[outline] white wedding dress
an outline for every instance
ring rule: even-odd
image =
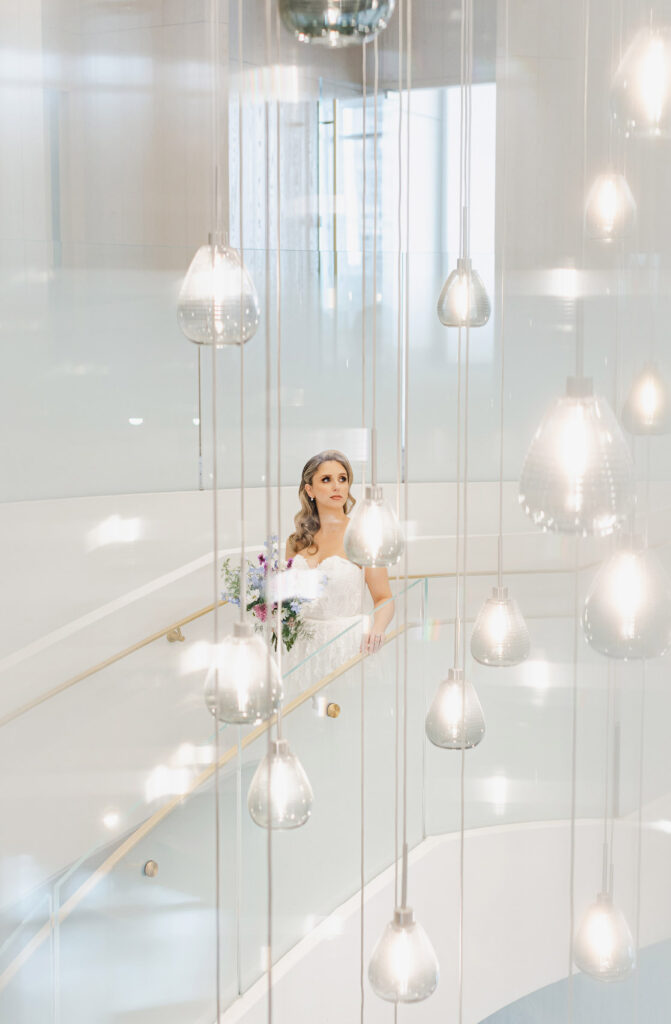
[[[301,553],[294,556],[292,566],[299,573],[320,574],[319,586],[315,588],[319,595],[303,605],[301,613],[311,637],[299,639],[281,661],[285,702],[291,700],[310,686],[333,672],[359,652],[362,633],[364,627],[363,614],[362,569],[340,555],[329,556],[313,567]]]

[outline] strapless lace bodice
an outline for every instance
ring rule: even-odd
[[[313,567],[301,553],[293,558],[293,567],[300,573],[318,574],[317,596],[302,606],[301,615],[310,633],[309,638],[300,638],[283,660],[285,699],[289,700],[303,690],[336,670],[358,653],[364,623],[362,613],[362,569],[342,556],[329,556]]]
[[[307,620],[337,620],[359,616],[362,610],[361,569],[349,560],[337,555],[327,557],[316,566],[310,566],[303,554],[297,554],[293,561],[294,569],[320,573],[323,578],[323,584],[317,597],[306,603],[302,610],[302,617]]]

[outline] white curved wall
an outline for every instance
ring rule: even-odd
[[[465,833],[464,1024],[477,1024],[496,1010],[568,974],[570,824],[564,821],[486,828]],[[359,1019],[359,897],[355,896],[324,921],[277,964],[273,976],[273,1017],[275,1024],[312,1020],[327,1024]],[[409,900],[435,946],[442,970],[438,989],[428,1001],[403,1010],[403,1019],[425,1022],[456,1020],[458,1003],[459,839],[457,834],[427,839],[410,855]],[[642,947],[671,937],[671,874],[668,870],[671,836],[664,830],[671,815],[670,798],[646,808],[642,847],[641,942]],[[577,823],[575,843],[575,906],[577,923],[583,910],[594,900],[600,879],[602,822],[591,820]],[[633,929],[636,915],[636,830],[633,822],[621,821],[615,829],[615,897]],[[383,873],[367,887],[365,899],[365,963],[393,908],[393,869]],[[267,1014],[267,983],[264,978],[222,1016],[222,1024],[263,1024]],[[371,1024],[388,1024],[392,1008],[374,995],[366,979],[365,1018]]]

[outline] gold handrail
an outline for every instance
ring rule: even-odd
[[[167,635],[172,631],[180,628],[212,612],[214,608],[213,603],[178,620],[83,671],[0,717],[0,729],[23,715],[81,682]],[[434,573],[414,574],[391,578],[391,582],[398,583],[403,580],[434,579],[454,579],[457,575],[456,571]],[[566,573],[574,570],[570,567],[565,569],[551,568],[545,569],[507,570],[506,576],[541,574],[545,575]],[[469,572],[469,577],[484,577],[496,575],[496,569]],[[580,566],[581,570],[592,568],[600,563],[595,562]],[[228,601],[222,600],[218,606],[222,607]]]
[[[40,929],[0,975],[0,993],[4,990],[21,968],[38,948],[46,941],[56,925],[62,924],[79,905],[135,846],[181,804],[214,775],[215,771],[229,764],[238,755],[238,744],[223,752],[216,764],[210,765],[195,778],[186,792],[174,797],[153,814],[122,842],[77,889]],[[358,653],[331,673],[318,681],[283,707],[283,718],[290,714],[320,691],[369,655]],[[276,723],[277,717],[273,716],[270,720],[257,726],[246,735],[239,746],[244,749],[265,733]],[[403,624],[385,637],[385,645],[405,631]],[[202,611],[193,615],[191,619],[196,618]]]

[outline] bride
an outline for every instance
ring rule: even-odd
[[[365,568],[362,580],[362,569],[347,558],[343,544],[349,513],[356,503],[349,490],[353,480],[352,468],[347,458],[340,451],[328,450],[313,456],[303,468],[299,489],[300,509],[294,520],[296,529],[287,540],[286,557],[297,572],[321,572],[322,584],[318,596],[304,605],[301,613],[310,633],[309,639],[297,641],[284,664],[285,674],[315,651],[301,671],[301,690],[338,668],[360,650],[371,655],[381,648],[386,627],[393,616],[393,602],[386,568]],[[374,604],[372,620],[364,625],[363,611],[364,581]],[[284,687],[295,694],[298,688],[290,673]]]

